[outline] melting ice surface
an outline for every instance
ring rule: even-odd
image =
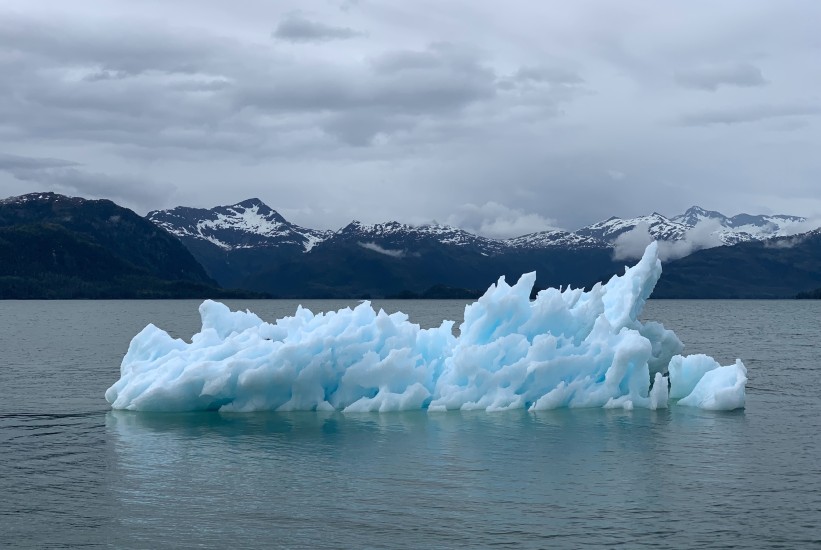
[[[704,355],[680,356],[683,345],[673,332],[654,322],[637,320],[662,271],[654,242],[635,266],[586,292],[575,289],[541,291],[533,302],[529,298],[536,274],[525,274],[511,287],[501,278],[478,301],[467,306],[458,337],[452,334],[453,321],[445,321],[439,328],[421,329],[402,313],[376,312],[367,301],[352,309],[317,314],[300,307],[294,315],[269,324],[250,312],[231,312],[225,305],[207,300],[200,307],[202,330],[188,344],[150,324],[134,338],[121,364],[121,377],[104,395],[113,408],[146,411],[183,411],[338,410],[353,412],[422,409],[433,411],[480,409],[492,411],[520,408],[534,410],[570,407],[666,408],[670,396],[679,404],[717,410],[745,407],[746,369],[740,360],[727,367]]]

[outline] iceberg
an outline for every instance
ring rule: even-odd
[[[208,300],[199,307],[203,328],[187,343],[150,324],[134,337],[120,367],[120,378],[104,394],[112,408],[143,411],[259,411],[336,410],[346,412],[379,412],[426,409],[430,412],[456,410],[552,409],[561,407],[664,408],[672,398],[680,404],[708,409],[743,408],[747,373],[742,363],[723,368],[706,355],[680,356],[684,346],[674,333],[658,323],[637,320],[662,271],[656,244],[652,242],[636,265],[589,290],[548,288],[529,300],[536,273],[525,274],[511,287],[502,276],[478,301],[466,306],[464,320],[454,336],[454,321],[445,321],[438,327],[422,329],[401,312],[388,314],[365,301],[356,307],[316,314],[300,306],[293,315],[268,324],[250,311],[230,311],[226,305]]]
[[[678,404],[713,410],[731,410],[745,407],[745,391],[747,379],[747,370],[739,358],[734,365],[722,366],[709,356],[699,354],[686,357],[678,355],[672,358],[669,365],[670,397],[679,398]]]

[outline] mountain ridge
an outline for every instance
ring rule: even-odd
[[[179,240],[143,217],[106,199],[92,200],[46,192],[11,197],[0,201],[0,298],[158,298],[235,296],[239,293],[219,289],[200,264]]]
[[[731,217],[695,206],[670,219],[658,213],[627,219],[615,217],[587,226],[588,234],[551,229],[508,239],[488,238],[457,227],[436,223],[415,226],[395,221],[371,224],[354,221],[335,231],[313,230],[292,223],[257,198],[211,209],[181,207],[149,213],[146,219],[107,200],[94,201],[49,193],[36,193],[0,200],[0,262],[0,297],[146,297],[219,296],[214,281],[226,288],[242,288],[279,297],[310,298],[474,296],[504,275],[509,282],[528,272],[537,271],[537,288],[565,286],[588,287],[621,271],[625,260],[615,260],[619,240],[630,231],[642,231],[662,239],[689,239],[697,227],[732,235],[730,243],[699,251],[676,261],[667,261],[655,297],[789,297],[821,286],[821,266],[814,258],[821,258],[821,230],[794,236],[778,236],[805,223],[803,217],[780,215],[739,215]]]
[[[259,247],[301,247],[304,253],[328,239],[355,236],[365,240],[371,238],[395,240],[400,237],[410,241],[435,239],[444,245],[475,246],[487,253],[498,253],[507,248],[564,248],[569,249],[613,247],[620,236],[645,226],[651,237],[657,240],[676,241],[683,239],[699,224],[710,222],[714,224],[713,233],[721,244],[732,244],[792,234],[790,230],[807,221],[804,217],[787,215],[761,215],[739,214],[732,217],[696,206],[689,207],[683,214],[667,217],[657,212],[648,215],[625,218],[614,216],[602,221],[593,223],[574,231],[551,229],[504,239],[489,238],[457,227],[434,222],[420,225],[412,225],[396,221],[365,223],[355,220],[335,231],[305,228],[290,222],[258,198],[252,198],[229,206],[217,206],[210,209],[179,206],[172,209],[150,211],[147,218],[182,239],[197,239],[209,242],[226,250]]]
[[[357,296],[422,295],[437,285],[465,290],[465,296],[486,287],[503,274],[513,281],[524,272],[537,270],[539,287],[564,285],[585,286],[610,277],[624,266],[614,259],[618,240],[628,232],[645,230],[655,239],[674,241],[690,238],[696,228],[708,223],[717,244],[760,241],[806,220],[795,216],[754,216],[743,214],[731,217],[696,206],[671,219],[657,212],[644,216],[624,219],[614,216],[573,232],[551,229],[507,239],[493,239],[453,226],[436,223],[412,225],[396,221],[365,223],[355,220],[334,231],[313,230],[313,241],[306,247],[308,229],[292,224],[257,198],[211,209],[155,211],[148,216],[179,237],[220,284],[290,296],[333,297]],[[188,215],[184,225],[175,226],[175,212]],[[255,246],[254,239],[262,239],[262,244]]]

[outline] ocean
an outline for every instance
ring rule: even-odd
[[[677,406],[658,411],[585,409],[546,411],[350,414],[335,413],[155,414],[112,411],[102,395],[118,377],[119,364],[131,338],[150,322],[184,339],[199,330],[198,301],[3,301],[0,307],[0,547],[177,548],[505,548],[649,547],[660,548],[821,548],[821,301],[649,301],[642,318],[661,321],[686,343],[686,353],[707,353],[726,365],[740,357],[748,367],[747,409],[717,413]],[[462,317],[465,301],[374,301],[388,311],[402,310],[423,327]],[[268,321],[294,312],[298,301],[227,301],[232,308],[249,308]],[[314,312],[335,309],[357,302],[301,301]]]

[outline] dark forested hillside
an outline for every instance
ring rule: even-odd
[[[419,243],[396,254],[387,254],[354,242],[345,242],[329,239],[305,254],[300,254],[287,261],[272,262],[268,268],[249,275],[243,283],[243,287],[284,296],[329,297],[397,296],[402,294],[426,296],[437,285],[461,289],[484,290],[503,274],[511,285],[525,272],[536,271],[538,275],[537,285],[541,287],[565,285],[589,286],[614,274],[618,267],[612,260],[610,250],[519,250],[487,255],[470,248],[432,243]]]
[[[821,229],[802,235],[772,239],[761,242],[750,242],[698,251],[684,258],[665,264],[662,276],[653,294],[657,298],[791,298],[802,292],[810,291],[821,286]]]
[[[148,297],[197,297],[230,294],[220,289],[178,239],[131,211],[106,200],[89,200],[48,193],[38,193],[0,201],[0,298],[125,298]]]

